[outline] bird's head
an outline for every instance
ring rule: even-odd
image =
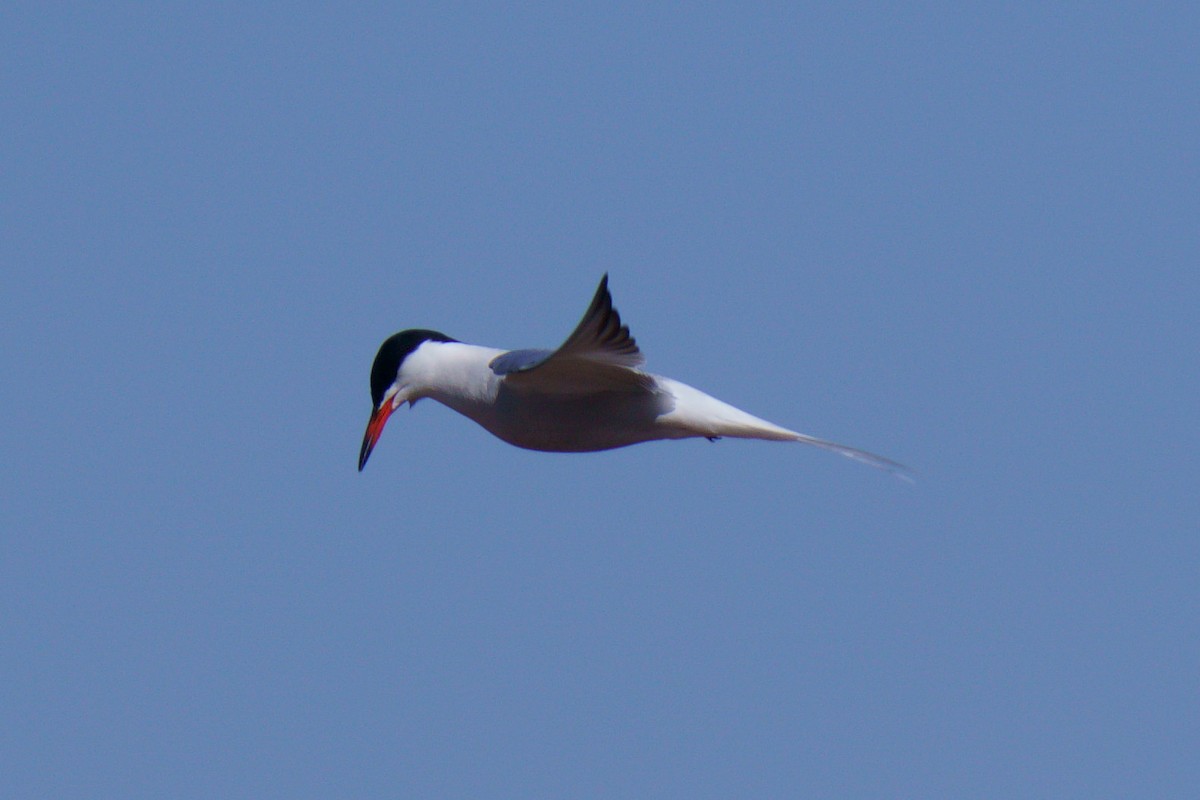
[[[409,356],[427,341],[444,342],[455,342],[449,337],[436,331],[421,329],[411,329],[394,334],[382,343],[372,366],[370,377],[370,386],[372,401],[372,410],[361,447],[358,470],[362,471],[392,412],[406,401],[418,399],[410,394],[411,390],[405,379],[405,363]]]

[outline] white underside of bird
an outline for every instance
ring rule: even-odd
[[[643,371],[644,358],[612,305],[605,275],[586,314],[566,342],[556,350],[506,350],[457,342],[433,331],[403,331],[383,344],[372,372],[374,408],[360,454],[360,471],[393,409],[428,397],[475,421],[499,439],[524,449],[557,452],[581,452],[605,450],[655,440],[694,438],[733,438],[799,442],[823,448],[903,476],[906,469],[896,462],[865,451],[802,434],[763,420],[679,381]],[[393,359],[397,360],[394,379],[385,387]]]

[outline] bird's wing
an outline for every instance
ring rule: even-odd
[[[637,368],[644,364],[645,360],[627,326],[622,324],[620,317],[613,305],[611,295],[607,287],[608,275],[604,274],[592,301],[580,322],[570,336],[550,357],[568,356],[626,368]]]
[[[547,349],[521,349],[504,352],[490,361],[489,366],[494,374],[501,376],[527,371],[545,362],[555,351]]]
[[[627,326],[622,324],[607,287],[608,277],[605,273],[590,305],[576,328],[557,350],[526,349],[509,351],[498,356],[488,364],[496,375],[503,376],[506,384],[514,388],[563,393],[585,393],[597,391],[623,391],[646,390],[652,386],[653,378],[637,369],[645,360]]]

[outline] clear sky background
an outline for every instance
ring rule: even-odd
[[[475,5],[7,4],[0,14],[0,603],[0,796],[7,798],[278,798],[1183,797],[1200,785],[1200,17],[1192,3],[864,4],[582,8]],[[516,450],[431,401],[394,416],[363,475],[354,468],[370,405],[367,375],[378,344],[397,329],[429,326],[471,343],[554,347],[572,329],[604,271],[651,368],[785,426],[879,452],[913,466],[916,485],[812,448],[741,441],[656,443],[595,455],[549,455]]]

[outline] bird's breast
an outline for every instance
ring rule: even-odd
[[[521,448],[552,452],[585,452],[612,449],[660,438],[674,438],[656,423],[657,418],[671,408],[670,398],[650,393],[606,392],[578,395],[550,395],[525,393],[502,384],[492,402],[472,402],[454,398],[442,402],[471,419],[502,440]]]

